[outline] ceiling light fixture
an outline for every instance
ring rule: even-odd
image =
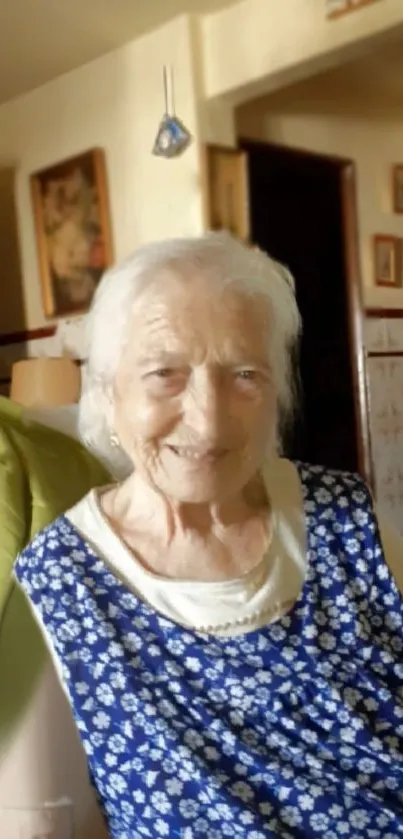
[[[171,158],[179,155],[184,152],[192,140],[191,134],[175,112],[174,80],[172,67],[169,67],[169,79],[170,83],[168,87],[168,69],[165,65],[163,68],[163,80],[165,111],[158,128],[157,133],[152,151],[154,155],[166,158]]]

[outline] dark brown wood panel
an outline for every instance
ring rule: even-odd
[[[56,328],[54,325],[49,327],[45,327],[32,330],[22,331],[5,334],[0,335],[0,346],[8,346],[14,344],[25,343],[29,341],[52,337],[56,332]]]
[[[372,479],[363,336],[363,318],[357,238],[354,167],[352,161],[264,143],[257,143],[246,140],[241,142],[241,147],[248,152],[252,241],[289,267],[295,278],[297,299],[304,325],[300,357],[302,410],[293,435],[287,443],[285,451],[288,456],[337,468],[357,471],[372,485]]]

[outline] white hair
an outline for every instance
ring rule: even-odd
[[[297,379],[293,363],[301,327],[293,279],[286,268],[259,250],[250,248],[226,233],[210,233],[197,238],[172,239],[142,246],[123,262],[107,271],[98,286],[86,324],[87,355],[83,373],[83,383],[79,409],[79,434],[84,443],[110,470],[115,477],[123,478],[133,470],[133,466],[121,448],[113,442],[114,421],[111,394],[121,357],[129,336],[131,310],[134,297],[166,268],[188,276],[190,268],[213,279],[219,287],[232,286],[248,296],[260,295],[267,301],[271,317],[268,338],[268,348],[278,400],[278,440],[293,418],[297,391]]]

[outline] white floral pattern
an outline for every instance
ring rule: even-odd
[[[183,628],[156,613],[126,589],[63,516],[39,534],[17,560],[16,574],[40,615],[63,667],[64,678],[88,760],[91,775],[113,839],[172,839],[297,837],[301,839],[395,839],[403,834],[403,601],[385,563],[369,495],[358,477],[298,465],[304,491],[308,538],[308,572],[304,587],[291,612],[267,627],[230,638],[209,636]]]

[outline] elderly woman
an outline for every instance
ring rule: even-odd
[[[90,772],[112,839],[179,837],[197,839],[292,837],[403,837],[403,605],[394,577],[403,559],[399,537],[386,530],[382,542],[369,491],[358,477],[286,461],[279,456],[282,427],[292,416],[294,392],[290,359],[301,330],[291,277],[280,265],[224,235],[210,235],[201,239],[171,241],[144,247],[105,276],[98,289],[90,317],[88,362],[80,409],[82,439],[114,469],[118,482],[94,491],[37,537],[17,560],[16,573],[43,628],[71,705],[86,753]]]

